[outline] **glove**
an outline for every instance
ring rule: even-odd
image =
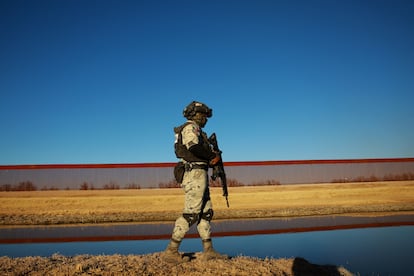
[[[216,156],[211,160],[210,161],[210,165],[213,166],[217,164],[221,159],[220,155],[217,153],[216,152]]]

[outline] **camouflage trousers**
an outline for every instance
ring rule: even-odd
[[[193,224],[197,224],[197,230],[202,240],[210,239],[211,229],[210,222],[213,215],[208,183],[208,174],[206,170],[200,169],[194,169],[185,173],[183,180],[181,185],[185,193],[185,200],[184,204],[183,215],[178,218],[175,223],[172,235],[172,239],[173,239],[179,242],[183,239],[185,235]]]

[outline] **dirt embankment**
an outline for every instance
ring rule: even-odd
[[[48,258],[40,257],[13,258],[4,257],[0,257],[0,275],[6,275],[100,275],[180,275],[238,275],[242,276],[267,275],[282,275],[286,276],[309,275],[338,275],[349,276],[353,274],[344,268],[328,265],[320,265],[312,264],[302,258],[282,259],[260,259],[240,256],[232,258],[228,260],[217,260],[203,261],[200,257],[200,253],[191,254],[193,259],[187,263],[173,265],[163,262],[161,258],[161,252],[147,255],[123,255],[101,256],[82,255],[71,257],[67,257],[60,255],[54,255]]]

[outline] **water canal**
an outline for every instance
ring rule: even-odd
[[[414,256],[411,251],[414,246],[414,215],[402,215],[398,216],[362,217],[341,216],[282,219],[239,220],[219,221],[214,223],[214,241],[216,249],[231,256],[245,255],[263,258],[270,257],[279,258],[302,257],[313,263],[342,265],[351,271],[366,275],[412,275]],[[20,257],[34,255],[47,256],[57,253],[68,256],[83,254],[143,254],[161,251],[165,249],[172,227],[171,223],[133,225],[132,224],[99,226],[95,225],[87,225],[64,227],[0,228],[0,256]],[[201,251],[201,244],[193,228],[182,244],[181,250],[187,252]]]

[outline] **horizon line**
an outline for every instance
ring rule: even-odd
[[[408,162],[414,162],[414,157],[409,157],[405,158],[374,158],[352,159],[324,159],[302,160],[278,160],[256,161],[233,161],[223,162],[224,166],[255,166],[278,165],[290,165],[323,164],[332,164],[355,163],[385,163]],[[96,163],[86,164],[33,164],[11,165],[0,165],[0,170],[24,170],[47,169],[93,169],[116,168],[150,168],[173,167],[178,161],[176,162],[163,162],[141,163],[104,163],[100,164]]]

